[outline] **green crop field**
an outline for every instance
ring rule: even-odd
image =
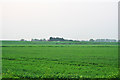
[[[8,41],[4,41],[2,47],[2,77],[5,78],[114,78],[118,77],[118,48],[117,43],[96,43],[74,42],[30,42]]]

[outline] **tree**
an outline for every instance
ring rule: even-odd
[[[88,41],[93,42],[94,42],[94,39],[91,39]]]
[[[56,37],[57,38],[51,37],[50,36],[49,41],[66,41],[62,38]]]
[[[26,41],[23,39],[19,40],[22,41]]]

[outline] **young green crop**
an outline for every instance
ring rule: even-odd
[[[47,45],[25,46],[18,45],[16,46],[7,46],[2,48],[3,55],[2,58],[3,63],[2,66],[2,77],[5,78],[112,78],[117,77],[118,73],[118,49],[117,45],[74,45]]]

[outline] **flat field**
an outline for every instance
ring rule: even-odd
[[[108,45],[101,44],[85,44],[87,45],[79,44],[65,44],[61,42],[63,44],[55,44],[49,42],[45,43],[46,42],[38,44],[40,42],[35,42],[36,44],[35,44],[31,42],[25,42],[27,43],[21,42],[16,42],[12,41],[14,42],[3,42],[2,49],[2,77],[5,78],[114,78],[118,77],[118,47],[116,44],[116,43]]]

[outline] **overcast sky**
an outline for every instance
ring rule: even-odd
[[[35,0],[26,0],[18,1],[14,0],[8,1],[10,0],[3,0],[0,6],[0,23],[2,34],[0,34],[0,36],[3,36],[0,39],[9,40],[18,40],[23,38],[29,40],[33,38],[39,38],[37,39],[45,38],[47,39],[52,36],[53,37],[62,37],[66,39],[83,40],[87,40],[93,38],[93,39],[102,38],[117,39],[118,37],[118,0],[39,0],[41,1]]]

